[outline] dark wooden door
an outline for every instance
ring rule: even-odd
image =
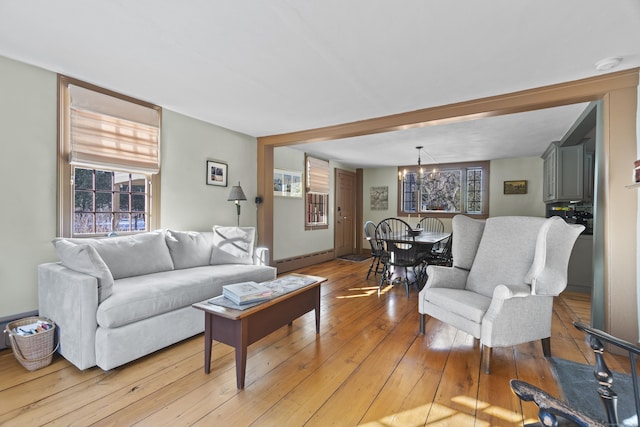
[[[336,257],[354,253],[354,244],[355,226],[354,222],[355,210],[355,192],[356,178],[355,173],[339,169],[335,169],[335,193],[334,216],[334,245]]]

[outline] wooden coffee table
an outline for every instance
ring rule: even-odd
[[[244,310],[238,310],[215,305],[204,301],[191,305],[195,308],[205,312],[205,327],[204,370],[206,374],[210,374],[211,352],[213,340],[235,347],[237,388],[244,389],[247,354],[247,347],[283,326],[291,323],[297,318],[315,309],[316,333],[319,333],[320,311],[320,284],[328,280],[322,277],[293,274],[289,276],[314,279],[313,283]]]

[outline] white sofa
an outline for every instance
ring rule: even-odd
[[[245,281],[266,281],[276,278],[276,269],[269,266],[269,254],[267,248],[254,248],[255,228],[215,227],[212,232],[192,232],[165,230],[126,236],[90,239],[54,239],[53,243],[60,262],[38,265],[39,313],[55,322],[59,330],[59,353],[81,370],[97,365],[104,370],[112,369],[201,332],[204,328],[204,319],[201,311],[192,308],[191,304],[221,295],[223,285]]]

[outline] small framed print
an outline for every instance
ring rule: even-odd
[[[302,172],[298,171],[293,171],[278,169],[274,169],[274,180],[273,184],[274,192],[274,196],[302,198]]]
[[[228,168],[226,163],[211,160],[207,160],[206,165],[206,183],[209,185],[220,186],[227,187],[227,178],[228,174],[227,169]]]
[[[504,194],[527,194],[527,180],[518,180],[516,181],[504,181]]]

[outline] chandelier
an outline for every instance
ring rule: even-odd
[[[421,151],[423,151],[424,146],[418,146],[414,147],[418,150],[418,162],[417,160],[418,169],[416,175],[416,183],[420,186],[424,182],[431,180],[440,180],[440,172],[437,167],[437,163],[433,157],[425,150],[425,153],[433,160],[434,164],[433,169],[429,172],[425,172],[421,164]],[[407,171],[406,169],[402,172],[398,172],[399,181],[406,182],[407,180]]]

